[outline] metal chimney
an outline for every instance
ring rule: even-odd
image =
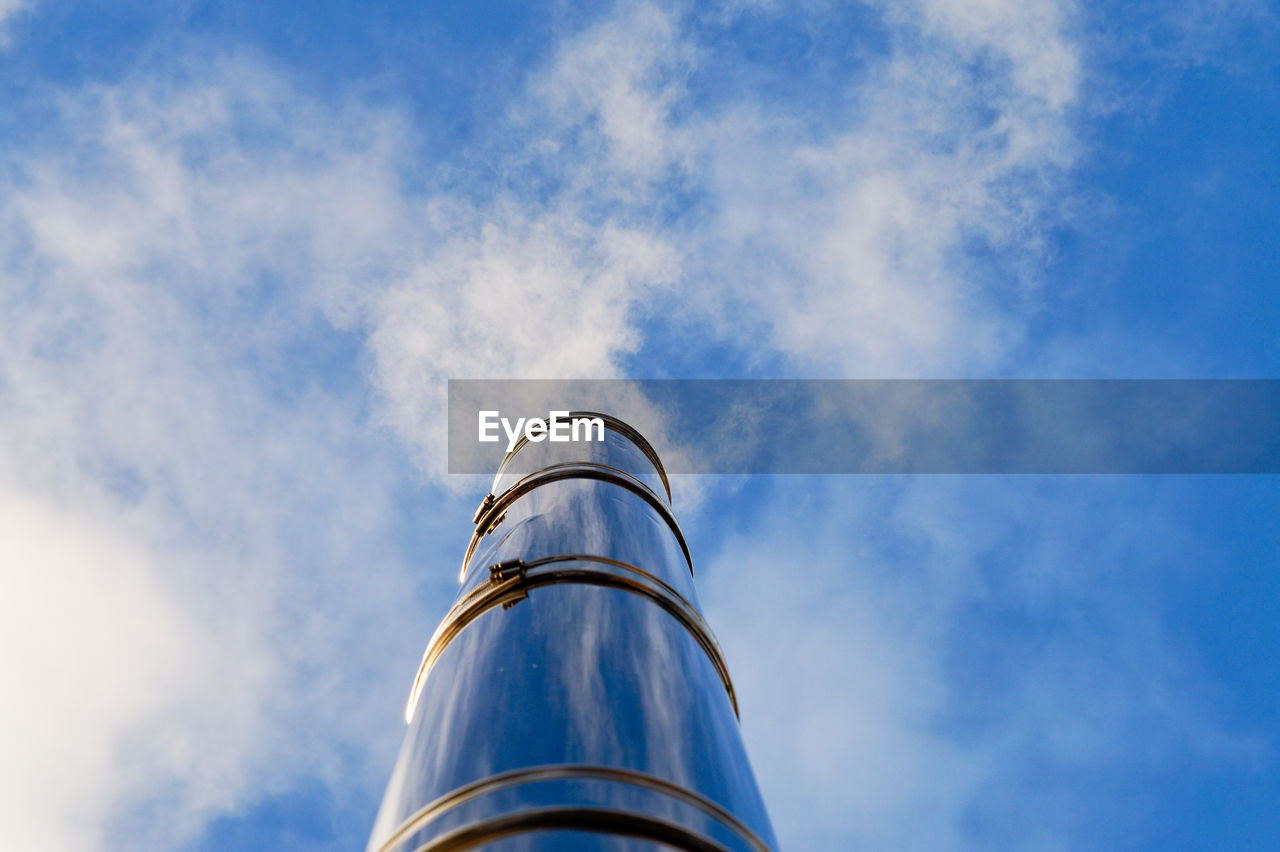
[[[463,562],[460,594],[428,643],[406,710],[409,728],[367,847],[368,852],[423,852],[439,850],[724,850],[762,852],[777,846],[739,734],[733,687],[718,645],[698,608],[688,547],[670,507],[670,486],[659,458],[639,432],[612,416],[575,412],[572,417],[600,418],[604,441],[520,442],[504,459],[490,492],[473,518],[476,528]],[[517,456],[526,476],[512,473]]]

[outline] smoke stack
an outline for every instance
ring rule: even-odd
[[[430,850],[724,850],[762,852],[777,846],[740,737],[734,688],[719,648],[698,607],[688,547],[671,509],[669,483],[657,454],[638,432],[615,417],[576,412],[570,417],[598,419],[601,440],[558,442],[521,439],[504,459],[490,492],[473,518],[476,528],[464,558],[459,595],[428,644],[405,711],[410,725],[367,846],[368,852],[426,852]]]

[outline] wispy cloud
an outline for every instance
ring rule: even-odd
[[[881,14],[890,48],[844,82],[837,113],[827,116],[818,132],[749,101],[726,110],[721,122],[707,127],[714,219],[700,237],[708,242],[715,265],[698,271],[721,282],[770,333],[771,342],[811,369],[850,375],[926,374],[991,368],[1019,336],[1020,306],[1035,288],[1044,226],[1056,218],[1065,176],[1078,154],[1071,116],[1080,76],[1078,53],[1057,3],[1018,4],[1005,9],[941,3],[884,6]],[[969,260],[975,247],[998,253],[1019,274],[1001,281]]]
[[[780,352],[807,371],[878,375],[991,369],[1020,335],[1019,302],[1027,302],[1038,280],[1033,273],[996,283],[966,261],[975,243],[1008,256],[1017,267],[1034,270],[1045,225],[1056,218],[1064,175],[1077,157],[1071,117],[1081,74],[1065,13],[1052,3],[977,11],[949,4],[878,8],[895,48],[843,82],[842,111],[826,117],[820,132],[747,89],[728,88],[706,108],[692,109],[689,81],[712,51],[698,40],[692,17],[650,4],[629,7],[565,38],[485,141],[486,167],[431,203],[432,243],[372,313],[374,349],[388,417],[403,437],[430,453],[440,433],[440,379],[450,376],[609,377],[643,350],[643,335],[654,328],[694,325],[739,348]],[[732,30],[712,27],[705,39],[730,39]],[[672,210],[672,197],[686,198],[687,210]]]
[[[1113,791],[1159,766],[1179,765],[1250,771],[1273,759],[1275,743],[1255,730],[1232,728],[1208,678],[1161,612],[1162,588],[1194,558],[1195,535],[1174,521],[1177,490],[1154,480],[946,479],[861,478],[780,480],[762,522],[731,538],[700,575],[703,600],[725,648],[743,709],[743,725],[784,845],[806,848],[954,849],[1006,845],[1050,849],[1089,843],[1094,829],[1146,804],[1136,794],[1117,802]],[[1111,520],[1123,510],[1127,522],[1119,527]],[[821,510],[839,505],[838,517]]]
[[[341,744],[385,756],[400,731],[389,728],[423,637],[416,593],[442,603],[452,570],[416,582],[396,548],[397,496],[442,472],[447,377],[611,377],[728,348],[745,363],[844,376],[957,375],[1004,369],[1036,307],[1047,229],[1063,220],[1068,179],[1083,154],[1077,123],[1091,89],[1079,11],[1070,3],[867,3],[877,41],[819,94],[798,59],[794,100],[752,86],[774,72],[735,44],[737,25],[821,29],[830,3],[733,4],[710,14],[652,4],[621,7],[562,37],[468,145],[424,191],[407,189],[417,129],[406,110],[311,96],[270,65],[211,50],[63,94],[42,146],[5,151],[0,186],[0,543],[6,578],[4,664],[20,697],[5,707],[4,821],[24,848],[110,847],[112,830],[156,848],[196,835],[212,817],[308,773],[359,783]],[[1076,740],[1032,751],[1049,755],[1109,748],[1140,726],[1120,717],[1137,700],[1166,713],[1147,741],[1158,753],[1212,714],[1171,697],[1179,677],[1160,621],[1128,626],[1058,570],[1019,573],[999,587],[981,572],[981,533],[961,494],[939,509],[921,488],[902,498],[895,530],[921,530],[920,550],[850,552],[843,534],[848,519],[885,520],[859,495],[837,490],[778,522],[825,525],[825,546],[783,527],[732,542],[705,578],[711,617],[732,653],[747,726],[783,837],[817,844],[842,835],[893,848],[959,845],[965,816],[984,787],[1013,776],[1027,742],[1049,732]],[[1099,676],[1060,645],[1025,657],[1050,675],[1017,677],[982,737],[945,730],[959,712],[947,657],[966,608],[993,599],[1041,611],[1063,595],[1085,598],[1123,653],[1090,648]],[[452,568],[445,530],[465,515],[436,510],[414,520]],[[1054,727],[1062,708],[1092,710],[1072,733]],[[1016,496],[999,510],[1024,519],[1050,510],[1021,504]],[[925,574],[901,581],[888,572],[921,556]],[[1252,749],[1226,731],[1219,741],[1228,760]],[[0,0],[0,32],[22,5]],[[1089,690],[1106,700],[1092,709],[1070,699]],[[796,560],[817,570],[797,584]],[[419,465],[406,474],[398,446]]]
[[[29,8],[29,0],[0,0],[0,49],[5,46],[9,37],[8,28],[10,21],[20,13]]]
[[[64,510],[54,503],[17,495],[0,490],[0,561],[5,567],[2,626],[8,696],[1,714],[5,759],[0,781],[5,797],[5,844],[34,849],[91,849],[101,841],[100,831],[120,793],[119,733],[171,710],[175,694],[201,694],[200,678],[227,675],[209,664],[218,661],[215,640],[171,593],[164,573],[150,554],[112,528],[108,521]],[[243,689],[253,675],[230,680]]]
[[[146,80],[88,90],[65,100],[55,151],[9,153],[3,208],[3,309],[0,313],[0,495],[5,505],[6,622],[26,638],[5,643],[6,670],[17,673],[5,728],[23,741],[3,767],[7,825],[32,840],[32,848],[90,848],[120,805],[162,796],[165,816],[132,827],[135,842],[162,845],[192,832],[258,785],[334,761],[280,735],[284,725],[337,739],[367,708],[352,685],[383,674],[323,665],[406,581],[387,536],[395,468],[361,421],[367,395],[340,324],[397,205],[385,154],[394,136],[377,113],[346,114],[314,105],[253,63],[220,59],[207,76],[180,84]],[[321,600],[346,600],[338,612]]]
[[[670,79],[689,51],[678,39],[675,20],[655,7],[643,5],[564,40],[546,70],[534,75],[492,130],[484,170],[461,180],[462,190],[445,191],[428,200],[425,213],[433,237],[403,276],[377,297],[370,311],[371,340],[388,420],[431,470],[443,470],[443,381],[449,378],[608,378],[618,375],[621,360],[641,344],[637,320],[646,313],[645,303],[680,280],[682,256],[668,232],[656,224],[650,207],[666,174],[679,159],[681,144],[668,115],[680,87]]]

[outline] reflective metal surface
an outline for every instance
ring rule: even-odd
[[[495,477],[491,493],[500,494],[522,476],[553,465],[568,462],[592,462],[610,466],[623,471],[645,483],[657,494],[670,501],[670,490],[666,474],[656,453],[644,438],[628,425],[608,415],[591,412],[571,412],[570,417],[598,418],[606,424],[603,441],[550,442],[529,442],[522,435],[512,452],[506,455]]]
[[[679,576],[692,577],[692,564],[683,535],[670,509],[639,482],[618,471],[593,465],[557,465],[519,480],[479,515],[475,534],[464,559],[462,580],[465,584],[476,579],[469,569],[509,558],[533,558],[567,552],[584,552],[655,567],[667,582],[683,583]],[[692,583],[686,583],[688,593],[692,596]]]
[[[697,605],[686,546],[667,502],[665,477],[655,456],[642,450],[625,431],[610,428],[614,449],[587,459],[565,458],[560,445],[548,468],[524,477],[500,475],[504,490],[482,506],[457,601],[431,638],[409,700],[409,729],[369,842],[370,852],[479,848],[497,850],[768,850],[775,842],[741,741],[730,674]],[[516,454],[544,445],[526,443]]]

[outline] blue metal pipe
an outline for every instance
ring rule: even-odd
[[[732,683],[718,646],[698,607],[687,545],[671,510],[669,485],[658,456],[638,432],[612,417],[606,419],[605,442],[522,443],[509,452],[474,520],[477,526],[463,563],[459,596],[428,644],[407,708],[408,731],[367,847],[368,852],[426,852],[430,850],[644,850],[673,849],[763,852],[777,846],[743,746]]]

